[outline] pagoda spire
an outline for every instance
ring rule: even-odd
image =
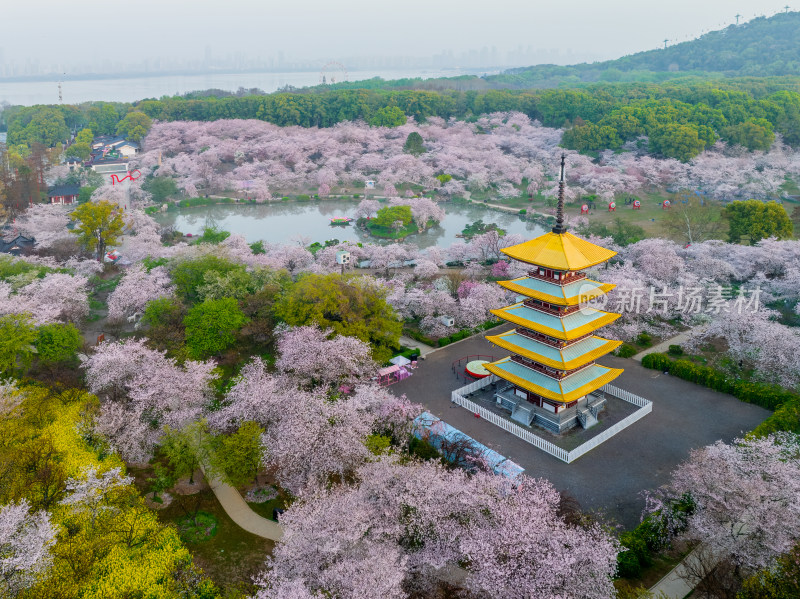
[[[556,225],[552,228],[552,232],[558,234],[564,234],[567,230],[564,224],[564,202],[565,180],[565,153],[562,153],[561,157],[560,174],[558,198],[556,217]]]

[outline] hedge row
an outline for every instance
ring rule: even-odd
[[[664,371],[683,379],[705,386],[714,390],[730,394],[746,402],[755,404],[774,411],[781,405],[793,400],[797,402],[800,398],[797,394],[778,385],[755,382],[743,381],[728,377],[725,373],[710,367],[696,364],[687,360],[673,360],[664,353],[654,353],[645,355],[642,361],[642,365],[648,368]]]

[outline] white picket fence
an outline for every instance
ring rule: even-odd
[[[465,396],[485,387],[499,379],[494,374],[452,392],[451,400],[461,406],[493,424],[498,426],[540,449],[567,463],[572,462],[648,414],[652,411],[652,402],[615,386],[608,384],[601,388],[603,392],[633,404],[639,408],[633,413],[578,447],[570,451],[565,450],[493,412],[469,400]]]

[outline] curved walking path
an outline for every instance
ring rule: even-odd
[[[265,518],[257,514],[250,508],[236,489],[221,480],[206,475],[209,485],[226,513],[238,526],[254,535],[274,541],[280,541],[283,535],[283,527],[275,521]],[[205,475],[205,469],[201,467]]]
[[[694,573],[703,571],[702,563],[704,559],[708,562],[710,554],[704,551],[704,545],[700,545],[690,552],[677,565],[649,590],[656,597],[661,597],[665,599],[685,599],[695,588],[690,582],[694,577]],[[713,564],[718,560],[714,559]]]
[[[645,355],[652,353],[666,353],[668,350],[670,345],[680,345],[687,341],[691,337],[692,329],[682,332],[675,336],[661,342],[634,355],[631,359],[640,362]]]

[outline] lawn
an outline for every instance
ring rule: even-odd
[[[274,542],[248,533],[233,522],[224,511],[211,490],[207,488],[199,493],[201,503],[198,510],[204,515],[198,518],[202,530],[184,524],[182,537],[186,546],[192,554],[196,564],[221,590],[228,599],[237,599],[254,593],[255,588],[251,581],[253,577],[263,570],[266,558],[274,548]],[[157,512],[160,521],[166,525],[176,526],[179,530],[188,516],[180,505],[180,496],[173,492],[173,502]],[[148,485],[147,478],[153,474],[150,466],[144,469],[129,467],[128,474],[134,477],[134,483],[141,493],[145,493]],[[192,541],[191,536],[201,539]],[[257,504],[248,504],[253,508]],[[216,528],[211,527],[216,521]]]
[[[375,224],[369,220],[365,225],[372,236],[380,238],[393,239],[403,239],[410,235],[418,233],[418,227],[412,220],[412,222],[397,230],[391,227],[387,227]]]

